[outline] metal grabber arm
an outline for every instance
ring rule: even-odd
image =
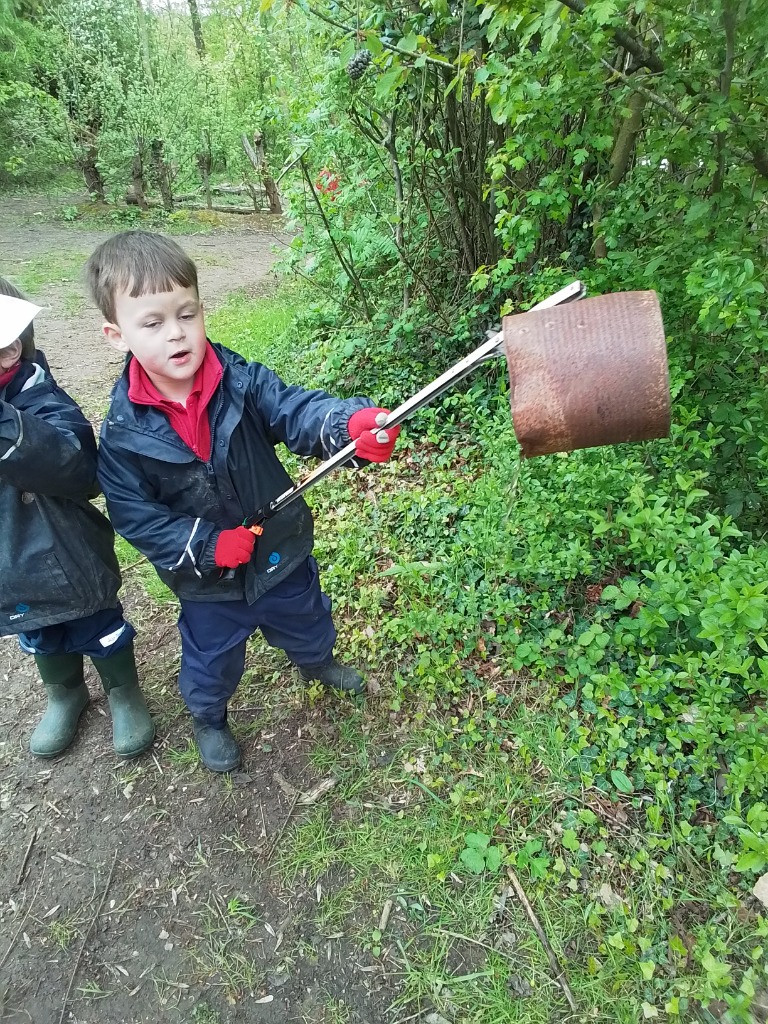
[[[465,378],[486,361],[504,355],[503,331],[493,336],[391,412],[379,429],[383,430],[399,425]],[[323,462],[299,483],[293,486],[246,518],[242,524],[258,537],[264,532],[264,524],[271,518],[336,469],[355,457],[355,442],[352,441],[328,460]],[[533,307],[534,310],[542,310],[583,298],[586,291],[581,281],[575,281],[561,289]],[[231,579],[235,573],[232,569],[224,578]]]

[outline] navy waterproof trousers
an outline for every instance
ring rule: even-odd
[[[293,663],[299,666],[319,665],[331,657],[337,634],[331,616],[331,600],[321,591],[316,561],[311,557],[288,577],[250,605],[245,600],[212,602],[181,601],[181,612],[178,623],[182,641],[182,655],[179,683],[181,694],[193,717],[215,726],[221,726],[226,718],[227,705],[238,685],[244,670],[247,639],[259,628],[270,646],[282,649]]]
[[[48,626],[18,636],[19,644],[26,653],[42,655],[57,655],[77,653],[94,658],[108,657],[119,652],[133,640],[136,634],[133,626],[124,619],[122,606],[118,603],[116,607],[99,611],[83,618]]]

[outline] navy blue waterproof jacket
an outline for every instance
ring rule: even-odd
[[[75,403],[54,381],[40,352],[34,362],[26,362],[0,394],[0,636],[24,632],[84,617],[117,604],[120,575],[114,552],[114,533],[108,521],[88,500],[98,493],[96,477],[96,444],[91,426]]]
[[[279,442],[299,455],[327,458],[349,442],[348,419],[355,411],[373,405],[367,398],[339,400],[322,391],[286,385],[273,371],[258,363],[249,363],[226,347],[212,345],[224,369],[221,382],[210,403],[211,458],[204,462],[182,441],[163,412],[153,406],[135,405],[129,400],[127,367],[113,391],[111,406],[100,435],[99,478],[114,529],[150,560],[163,581],[182,599],[195,601],[256,600],[307,558],[313,548],[313,524],[309,507],[299,498],[267,522],[249,564],[239,568],[229,580],[213,560],[220,531],[240,525],[246,517],[288,489],[292,483],[274,449]]]

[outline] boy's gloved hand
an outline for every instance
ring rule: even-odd
[[[400,432],[400,426],[391,427],[386,430],[378,429],[386,420],[389,410],[381,408],[366,408],[353,413],[348,422],[348,431],[351,439],[356,440],[356,455],[370,462],[381,463],[387,461],[391,456],[398,436]]]
[[[249,530],[242,526],[222,531],[217,540],[214,552],[214,559],[217,566],[234,569],[243,564],[248,563],[252,555],[256,539],[255,535]]]

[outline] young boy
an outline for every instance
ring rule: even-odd
[[[291,481],[273,449],[281,442],[296,454],[326,458],[355,438],[362,460],[382,462],[390,457],[399,429],[379,430],[387,413],[364,398],[338,400],[325,393],[287,385],[272,371],[207,340],[194,262],[171,239],[141,231],[126,231],[100,245],[86,266],[92,296],[106,319],[102,332],[114,347],[130,356],[124,374],[117,384],[101,434],[99,476],[114,528],[151,561],[158,573],[179,598],[182,651],[179,688],[193,719],[194,732],[203,762],[211,771],[231,771],[240,763],[240,751],[227,723],[227,705],[243,674],[247,638],[259,627],[270,645],[283,649],[306,681],[317,680],[330,687],[360,693],[364,684],[361,675],[333,658],[335,634],[329,599],[322,593],[313,557],[313,520],[305,502],[297,500],[268,522],[259,541],[242,524],[244,518],[290,487]]]
[[[123,757],[135,757],[151,744],[155,732],[138,682],[133,649],[134,630],[124,619],[117,596],[121,581],[111,526],[89,501],[99,492],[96,480],[96,446],[92,428],[74,401],[53,380],[43,355],[35,350],[33,324],[38,308],[25,300],[11,284],[0,277],[0,635],[18,634],[22,649],[33,655],[47,692],[47,709],[29,741],[32,754],[50,758],[64,751],[73,741],[80,717],[90,698],[85,684],[83,656],[88,654],[102,679],[112,714],[114,748]]]

